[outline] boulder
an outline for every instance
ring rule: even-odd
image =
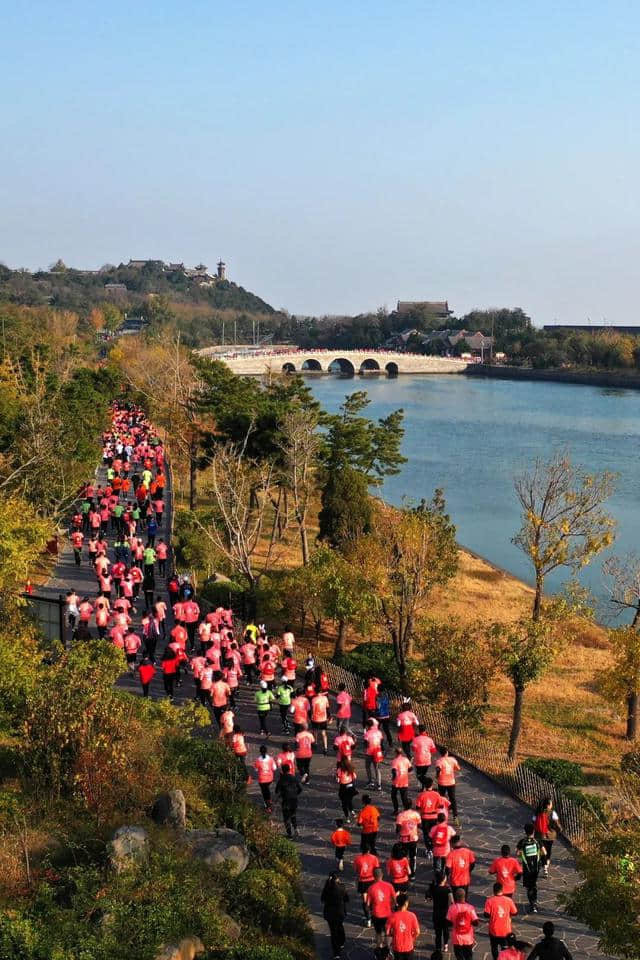
[[[121,826],[116,830],[108,846],[110,866],[117,872],[121,872],[132,867],[147,864],[149,859],[149,840],[147,832],[141,826]]]
[[[178,944],[171,944],[164,946],[156,956],[155,960],[195,960],[195,958],[205,952],[205,948],[201,940],[195,936],[190,936],[182,939]]]
[[[177,829],[184,829],[186,825],[186,802],[183,792],[179,789],[173,789],[166,793],[160,794],[156,799],[153,805],[152,812],[152,818],[158,825],[167,825]]]
[[[189,847],[194,856],[212,867],[225,863],[229,864],[233,873],[238,874],[244,871],[249,863],[249,854],[243,837],[239,832],[223,827],[210,830],[203,829],[187,831],[184,836],[185,842]]]

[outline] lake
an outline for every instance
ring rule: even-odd
[[[640,526],[640,480],[637,467],[640,436],[640,391],[546,382],[497,380],[460,376],[408,376],[390,380],[385,378],[309,378],[307,382],[326,411],[336,411],[347,394],[365,388],[371,401],[367,414],[377,419],[400,407],[405,412],[405,434],[401,451],[408,459],[399,475],[387,479],[380,492],[387,501],[400,505],[405,496],[414,499],[429,498],[436,487],[444,488],[447,507],[457,527],[459,542],[530,583],[531,567],[510,539],[520,527],[520,513],[513,486],[513,475],[529,466],[538,457],[546,459],[559,450],[567,450],[574,463],[592,472],[610,470],[619,474],[615,492],[607,504],[618,523],[613,552],[620,555],[637,549]],[[580,580],[602,602],[602,555],[581,573]],[[562,570],[547,577],[547,590],[557,590],[570,575]]]

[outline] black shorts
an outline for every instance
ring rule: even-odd
[[[313,729],[318,730],[327,730],[328,722],[326,721],[312,721],[312,725]]]
[[[385,932],[386,928],[386,924],[388,919],[387,917],[372,917],[373,926],[376,933],[380,934]]]
[[[373,883],[373,880],[361,881],[359,879],[357,887],[359,894],[365,894]]]

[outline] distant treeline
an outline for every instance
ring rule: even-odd
[[[185,346],[262,342],[289,342],[304,348],[359,349],[391,345],[428,354],[447,352],[450,348],[446,340],[435,338],[425,343],[426,336],[438,330],[481,332],[495,337],[494,353],[505,353],[510,364],[541,369],[571,367],[607,369],[640,368],[640,338],[612,331],[594,333],[561,329],[547,331],[536,328],[523,308],[496,308],[472,311],[460,317],[431,315],[428,308],[418,306],[405,313],[383,309],[353,316],[297,316],[277,310],[256,295],[225,279],[204,287],[179,269],[169,270],[151,261],[142,267],[106,265],[96,272],[71,269],[58,260],[48,271],[11,270],[0,264],[0,302],[30,307],[44,307],[78,314],[80,330],[117,329],[126,314],[144,317],[153,329],[169,326],[180,329]],[[110,294],[106,284],[123,284],[127,289]],[[466,345],[464,340],[457,344],[458,353]]]

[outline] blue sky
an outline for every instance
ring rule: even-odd
[[[95,4],[33,0],[23,6],[0,0],[0,54],[3,77],[0,102],[0,259],[11,266],[42,267],[59,257],[82,268],[141,257],[227,263],[231,277],[276,305],[298,313],[358,312],[404,299],[447,298],[456,312],[489,305],[523,306],[537,321],[639,322],[640,4],[631,1],[497,0],[362,2],[155,2]]]

